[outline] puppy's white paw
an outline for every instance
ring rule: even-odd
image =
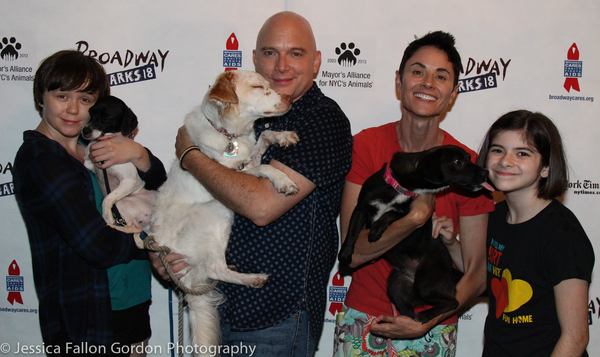
[[[107,214],[107,212],[103,212],[103,217],[106,223],[110,225],[115,225],[116,223],[116,222],[113,216],[111,211],[109,210]]]
[[[135,233],[134,236],[134,240],[136,244],[136,246],[140,249],[145,249],[143,240],[141,239],[140,234],[141,233]]]

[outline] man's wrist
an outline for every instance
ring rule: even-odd
[[[198,150],[196,151],[201,151],[199,147],[196,145],[192,145],[188,147],[182,152],[182,153],[179,159],[180,168],[185,171],[187,171],[187,170],[184,166],[184,160],[187,155],[192,151]]]

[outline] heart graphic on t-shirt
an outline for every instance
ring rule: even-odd
[[[496,317],[499,318],[503,312],[511,312],[516,310],[530,300],[533,294],[533,292],[530,284],[523,280],[517,279],[513,280],[512,275],[509,269],[505,269],[501,279],[492,278],[491,284],[492,292],[496,301]]]

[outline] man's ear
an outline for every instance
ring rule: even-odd
[[[316,51],[313,63],[313,79],[315,79],[317,77],[321,63],[321,53],[320,51]]]

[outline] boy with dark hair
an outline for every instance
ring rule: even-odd
[[[102,194],[92,172],[87,170],[83,164],[85,147],[79,140],[80,131],[90,119],[88,111],[100,96],[108,95],[110,91],[106,73],[99,62],[76,51],[59,51],[43,61],[37,71],[34,80],[34,100],[41,119],[36,129],[24,132],[24,141],[17,154],[14,163],[15,196],[27,228],[31,250],[35,285],[39,301],[39,314],[43,340],[48,350],[63,355],[75,355],[87,350],[103,354],[113,354],[113,344],[131,345],[147,340],[150,335],[148,308],[150,299],[150,269],[147,252],[137,249],[132,236],[107,225],[97,207],[102,205]],[[166,179],[166,173],[161,162],[139,144],[120,135],[104,136],[101,141],[92,145],[92,161],[103,167],[126,162],[133,162],[148,188],[157,189]]]

